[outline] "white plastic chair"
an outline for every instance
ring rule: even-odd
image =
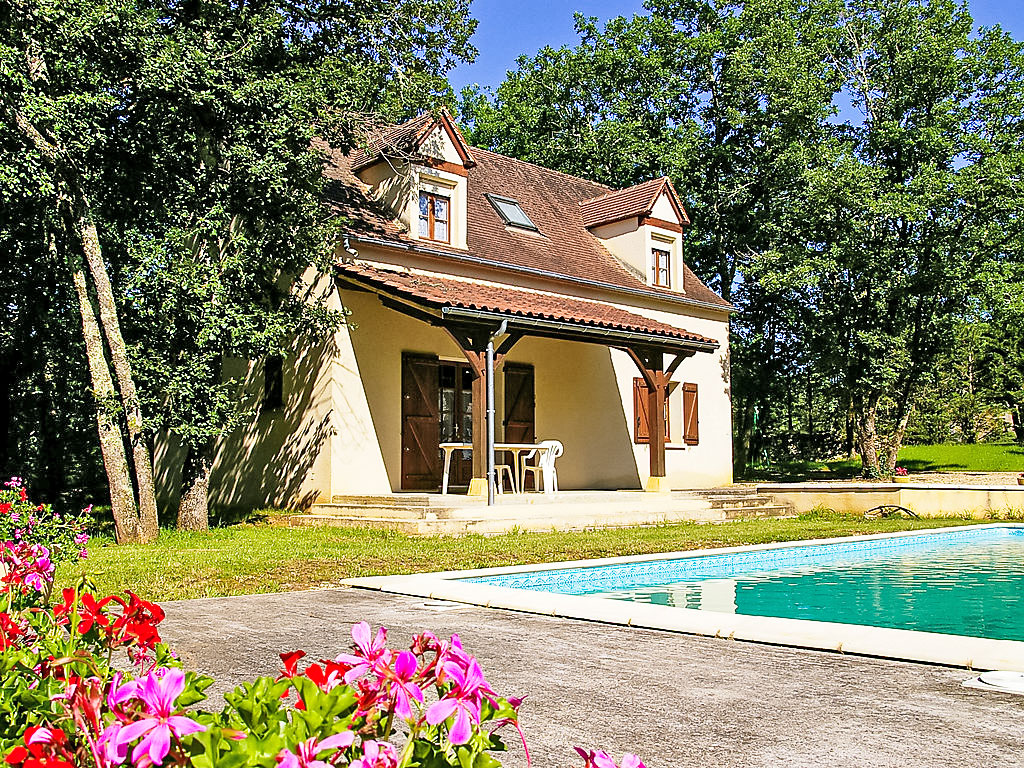
[[[495,464],[496,489],[497,493],[504,494],[504,479],[507,474],[508,480],[512,493],[518,493],[519,491],[516,478],[512,466],[508,464]]]
[[[525,491],[525,485],[527,473],[533,473],[535,489],[540,490],[539,482],[543,479],[544,491],[548,495],[557,492],[558,486],[555,464],[556,459],[562,455],[564,451],[562,443],[556,440],[546,440],[540,442],[537,448],[524,455],[522,467],[522,476],[519,487]],[[538,463],[533,465],[525,463],[530,459],[538,454]]]

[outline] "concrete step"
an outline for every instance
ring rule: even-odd
[[[771,505],[777,503],[773,497],[765,495],[748,495],[750,496],[705,497],[708,502],[715,508],[752,508],[765,505]]]
[[[778,504],[734,509],[723,509],[722,512],[728,520],[771,518],[791,517],[795,516],[794,510],[787,505]]]
[[[432,502],[431,494],[423,493],[400,493],[402,494],[372,495],[363,496],[357,495],[334,495],[331,500],[331,505],[341,505],[349,507],[424,507],[431,506]]]
[[[492,507],[473,505],[444,507],[415,504],[403,506],[387,505],[317,504],[306,514],[292,515],[281,522],[287,525],[322,525],[353,528],[386,529],[410,535],[458,535],[474,533],[494,535],[516,530],[527,531],[578,530],[659,525],[681,522],[715,523],[731,520],[787,516],[792,514],[790,507],[772,502],[770,497],[736,500],[734,504],[718,504],[714,500],[687,495],[656,496],[642,493],[624,493],[596,502],[587,495],[581,498],[549,497],[541,495],[513,496],[507,495]]]

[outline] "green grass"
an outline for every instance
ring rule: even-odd
[[[260,524],[245,524],[215,529],[207,533],[162,532],[157,542],[148,546],[115,546],[109,539],[97,538],[90,543],[88,560],[74,566],[65,566],[58,575],[58,584],[66,585],[86,573],[104,593],[131,589],[147,599],[166,600],[304,589],[336,584],[341,578],[497,566],[659,552],[908,530],[964,524],[960,518],[920,520],[886,519],[872,520],[830,513],[810,514],[794,519],[751,520],[709,525],[689,524],[584,532],[516,533],[493,537],[412,537],[379,531],[332,528],[283,528]]]
[[[945,472],[1024,472],[1024,447],[1014,444],[981,443],[977,444],[942,444],[905,446],[900,451],[898,463],[912,473]],[[860,459],[823,462],[819,461],[792,461],[766,468],[755,469],[748,473],[747,479],[763,479],[783,482],[807,480],[847,479],[859,476],[861,469]]]
[[[985,444],[960,444],[916,445],[903,447],[899,455],[899,463],[912,472],[929,472],[933,471],[950,472],[966,471],[971,472],[1024,472],[1024,447],[1013,444]]]

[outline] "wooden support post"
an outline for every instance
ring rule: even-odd
[[[650,463],[650,473],[645,490],[652,492],[668,492],[670,488],[666,477],[665,436],[665,402],[671,375],[664,371],[664,354],[659,350],[644,348],[630,348],[626,350],[637,366],[647,386],[648,394],[647,422]]]
[[[650,371],[654,386],[648,386],[648,429],[650,452],[650,478],[665,478],[666,473],[665,448],[665,404],[668,379],[663,371],[657,370]]]
[[[472,404],[472,478],[469,490],[469,495],[478,496],[487,496],[487,459],[486,414],[486,379],[481,365],[481,372],[473,379],[471,392]]]
[[[486,331],[478,329],[455,329],[444,327],[450,336],[456,341],[466,358],[474,375],[471,387],[472,419],[472,478],[469,485],[468,496],[487,496],[487,459],[486,394],[486,348],[488,336]],[[505,355],[495,352],[494,365],[496,370],[503,360]]]

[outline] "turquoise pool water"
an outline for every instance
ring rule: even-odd
[[[1024,528],[1006,526],[821,545],[814,545],[556,570],[544,570],[470,578],[465,580],[499,586],[576,595],[587,595],[672,606],[750,615],[836,622],[1001,639],[1024,641]]]

